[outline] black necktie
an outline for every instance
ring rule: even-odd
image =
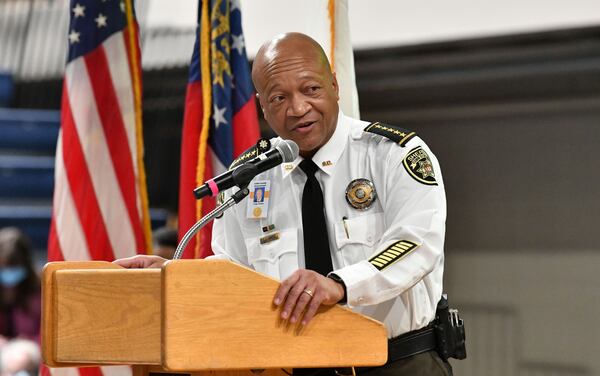
[[[324,275],[326,275],[333,270],[330,252],[328,236],[324,213],[324,203],[323,196],[320,185],[314,174],[318,169],[317,165],[311,159],[304,159],[299,166],[308,177],[304,187],[302,199],[302,219],[304,236],[304,248],[306,269],[312,270]]]

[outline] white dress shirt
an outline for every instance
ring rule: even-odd
[[[443,253],[446,212],[445,194],[439,163],[433,154],[420,138],[414,137],[403,146],[385,137],[364,131],[369,123],[347,117],[340,112],[335,131],[331,138],[312,158],[320,170],[315,174],[322,187],[331,255],[334,271],[345,283],[347,290],[347,303],[350,308],[384,323],[390,338],[428,325],[434,319],[437,302],[441,298],[444,257]],[[301,203],[306,176],[298,166],[302,158],[298,157],[293,163],[283,164],[257,176],[254,181],[270,181],[269,203],[266,218],[258,219],[248,218],[248,197],[214,222],[212,246],[216,258],[226,258],[281,280],[305,265]],[[437,185],[424,184],[412,176],[403,164],[405,157],[417,147],[421,147],[429,157]],[[346,201],[346,189],[351,181],[363,178],[373,183],[377,196],[369,208],[360,211]],[[400,240],[413,242],[417,247],[390,263],[380,270],[369,260]],[[271,241],[261,244],[267,234],[277,234]],[[267,233],[262,228],[274,224],[274,229]]]

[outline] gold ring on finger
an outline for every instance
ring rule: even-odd
[[[314,297],[313,293],[314,292],[309,289],[304,289],[303,292],[304,293],[308,294],[311,298]]]

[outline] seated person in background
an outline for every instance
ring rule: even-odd
[[[22,232],[16,228],[9,227],[0,230],[0,336],[8,339],[17,338],[24,338],[36,341],[39,339],[41,310],[41,294],[40,281],[34,269],[30,242]]]
[[[37,343],[29,340],[19,339],[8,341],[0,350],[0,376],[37,376],[40,362],[41,362],[41,354],[39,346]]]
[[[167,227],[162,227],[157,229],[153,233],[153,238],[154,242],[153,251],[154,255],[156,255],[166,259],[172,259],[178,244],[178,237],[177,230]]]

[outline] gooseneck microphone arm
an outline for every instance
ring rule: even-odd
[[[220,216],[223,212],[239,202],[249,194],[249,189],[244,185],[243,188],[236,192],[226,201],[204,216],[189,229],[177,246],[173,259],[181,259],[181,258],[186,247],[189,242],[196,233],[216,217]]]
[[[219,192],[235,186],[241,189],[234,193],[230,198],[203,217],[188,230],[179,243],[174,254],[173,259],[180,259],[187,245],[191,239],[198,231],[215,218],[219,216],[226,210],[239,202],[249,194],[248,185],[255,176],[276,166],[284,162],[290,162],[297,158],[299,153],[299,148],[297,144],[290,140],[283,140],[278,143],[275,149],[262,154],[250,161],[207,181],[207,182],[193,191],[197,199],[210,195],[214,196]]]

